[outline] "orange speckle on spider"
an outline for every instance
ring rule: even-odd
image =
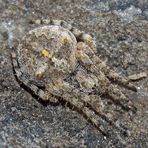
[[[44,56],[48,56],[49,54],[49,52],[48,51],[44,49],[44,50],[41,51],[41,54]]]

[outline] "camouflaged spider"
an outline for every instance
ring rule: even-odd
[[[104,106],[100,96],[103,95],[107,95],[111,99],[113,103],[116,103],[124,109],[127,110],[135,110],[135,108],[132,104],[130,100],[125,96],[117,86],[112,83],[113,81],[120,85],[133,91],[137,90],[135,86],[126,79],[107,66],[97,55],[96,45],[93,39],[90,35],[83,32],[75,28],[69,24],[64,21],[60,20],[38,20],[34,22],[43,26],[36,28],[32,30],[27,33],[19,44],[17,50],[17,55],[14,51],[12,54],[13,68],[16,76],[19,81],[29,88],[40,98],[45,101],[49,100],[52,102],[60,101],[60,98],[77,108],[97,127],[100,129],[101,127],[98,122],[97,115],[111,123],[113,123],[112,119],[106,116],[107,115],[103,112]],[[101,129],[102,130],[105,134],[105,129]]]

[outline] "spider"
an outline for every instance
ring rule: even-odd
[[[132,105],[132,103],[127,96],[117,87],[119,85],[126,88],[136,92],[137,90],[135,86],[129,82],[129,80],[120,75],[114,70],[107,66],[105,62],[101,60],[97,54],[97,50],[96,46],[95,41],[90,35],[83,32],[74,27],[68,23],[62,20],[52,20],[44,19],[40,20],[37,20],[32,23],[41,25],[40,26],[28,32],[19,43],[17,48],[17,52],[12,51],[12,59],[13,69],[16,77],[19,82],[27,87],[36,95],[42,100],[45,101],[57,102],[63,100],[68,103],[75,107],[80,111],[99,129],[105,134],[105,129],[101,129],[101,127],[97,120],[97,116],[99,116],[103,119],[112,124],[114,124],[111,118],[107,117],[103,110],[104,108],[102,104],[101,97],[102,95],[106,95],[114,104],[118,104],[123,109],[129,111],[129,110],[134,111],[137,109]],[[116,128],[122,129],[118,127]]]

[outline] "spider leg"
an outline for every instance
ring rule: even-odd
[[[122,106],[123,109],[128,110],[132,110],[134,113],[136,110],[136,109],[132,104],[132,102],[122,93],[123,92],[119,90],[121,89],[118,89],[115,85],[111,84],[111,83],[107,77],[100,71],[99,70],[96,74],[97,77],[100,84],[99,88],[98,86],[98,91],[110,97],[110,99],[114,100],[113,101],[121,106]]]
[[[31,22],[31,24],[44,25],[53,25],[62,26],[64,28],[68,29],[69,31],[73,29],[71,28],[73,28],[71,24],[67,23],[66,21],[60,20],[46,19],[38,19],[36,20],[31,20],[30,24]]]
[[[137,92],[137,87],[136,89],[135,85],[133,85],[133,84],[128,81],[130,80],[123,78],[125,77],[120,76],[119,74],[112,70],[109,70],[111,71],[107,73],[107,77],[111,80],[118,83],[118,84],[128,88],[133,91]]]
[[[104,73],[108,79],[114,82],[115,82],[120,85],[126,88],[130,88],[129,89],[136,92],[137,90],[136,86],[129,82],[129,80],[120,75],[115,71],[110,68],[110,67],[106,65],[106,63],[101,61],[99,57],[95,56],[97,57],[92,58],[93,62],[96,62],[95,66],[96,65],[103,73],[104,71]]]
[[[58,101],[45,90],[43,90],[33,83],[33,82],[28,75],[22,72],[19,66],[19,64],[17,60],[17,56],[15,52],[13,50],[11,54],[12,62],[13,70],[16,78],[18,82],[28,88],[36,95],[41,99],[44,101],[48,101],[50,98],[50,102],[51,101],[55,103]]]
[[[128,79],[127,79],[122,76],[121,76],[116,72],[107,66],[105,62],[102,62],[100,58],[94,54],[94,52],[90,49],[92,48],[90,48],[82,42],[79,42],[77,48],[78,46],[78,57],[82,63],[82,64],[86,66],[90,69],[91,67],[91,70],[94,66],[95,65],[96,70],[95,70],[97,74],[97,71],[101,71],[105,74],[108,79],[117,83],[120,85],[125,87],[128,88],[133,91],[137,91],[137,88],[131,83],[130,83]]]
[[[100,120],[93,110],[89,109],[86,105],[86,104],[81,98],[82,96],[79,98],[76,93],[74,97],[73,94],[68,93],[64,93],[62,96],[63,99],[67,102],[68,102],[84,114],[89,121],[105,136],[108,137],[108,133],[106,131],[105,126],[104,128],[101,120]]]
[[[55,80],[53,81],[54,83],[47,86],[48,87],[48,91],[55,96],[60,98],[67,102],[76,108],[85,115],[88,120],[104,135],[107,136],[105,128],[102,127],[104,126],[101,126],[101,125],[97,119],[95,112],[89,109],[86,104],[83,100],[82,98],[85,97],[86,99],[86,95],[83,94],[78,90],[71,85],[70,85],[67,83],[61,80],[57,80],[56,82]]]
[[[104,73],[108,79],[114,82],[115,82],[120,85],[126,88],[130,88],[129,89],[136,92],[137,90],[136,86],[129,82],[129,80],[125,78],[124,77],[119,75],[116,71],[112,70],[109,66],[107,66],[105,62],[102,62],[100,58],[98,56],[94,56],[96,57],[92,58],[92,60],[95,64],[97,68],[98,67],[103,73],[104,71]]]
[[[106,89],[106,93],[110,98],[111,99],[116,103],[122,106],[124,109],[129,111],[130,110],[134,112],[136,112],[136,107],[134,107],[134,106],[130,100],[121,92],[123,91],[121,91],[114,85],[110,84]]]
[[[125,133],[126,131],[120,127],[114,124],[113,120],[109,117],[106,116],[103,112],[103,108],[99,96],[95,96],[91,95],[90,96],[81,91],[77,89],[73,86],[61,80],[55,84],[58,85],[55,88],[59,88],[58,92],[57,89],[54,89],[54,85],[53,86],[49,85],[49,92],[56,96],[61,97],[67,102],[68,102],[83,112],[94,125],[98,128],[100,127],[100,126],[95,118],[97,118],[97,114],[100,117],[110,125],[112,125],[118,130],[123,133],[123,132]]]
[[[135,111],[135,108],[131,106],[132,103],[130,101],[117,87],[114,86],[116,85],[112,85],[110,81],[106,76],[99,68],[99,67],[94,64],[90,59],[89,56],[84,53],[80,51],[78,51],[78,56],[77,54],[78,59],[85,68],[92,73],[95,74],[98,80],[100,86],[98,87],[98,91],[102,93],[103,94],[107,94],[112,100],[118,104],[120,104],[123,108],[127,110],[131,110]]]
[[[113,118],[115,116],[116,116],[115,112],[117,111],[112,112],[113,110],[113,108],[109,109],[108,107],[108,112],[111,114],[108,116],[104,113],[105,109],[105,107],[103,107],[103,102],[102,102],[100,97],[97,95],[89,95],[89,99],[84,99],[84,97],[81,98],[85,103],[90,108],[98,115],[104,120],[114,127],[116,129],[121,132],[121,133],[125,135],[126,133],[127,135],[127,130],[121,127],[120,126],[120,125],[115,124],[115,122]]]

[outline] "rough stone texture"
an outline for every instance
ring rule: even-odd
[[[125,92],[133,101],[138,110],[135,116],[131,118],[126,112],[117,119],[130,129],[131,134],[123,140],[117,141],[113,134],[110,138],[105,139],[101,133],[97,130],[78,112],[67,107],[62,104],[56,106],[49,104],[44,105],[39,102],[29,93],[19,86],[15,79],[13,74],[10,56],[11,48],[28,30],[32,29],[32,25],[28,23],[33,19],[45,18],[62,19],[71,23],[78,28],[93,35],[96,39],[98,52],[103,59],[107,58],[110,66],[116,67],[121,74],[126,76],[142,72],[148,72],[148,20],[148,5],[147,0],[110,0],[91,0],[63,0],[65,1],[57,0],[35,0],[37,1],[29,0],[28,1],[22,0],[0,0],[0,147],[81,147],[129,147],[144,148],[148,147],[148,87],[148,78],[133,83],[135,83],[139,89],[138,93],[135,93],[125,90]]]

